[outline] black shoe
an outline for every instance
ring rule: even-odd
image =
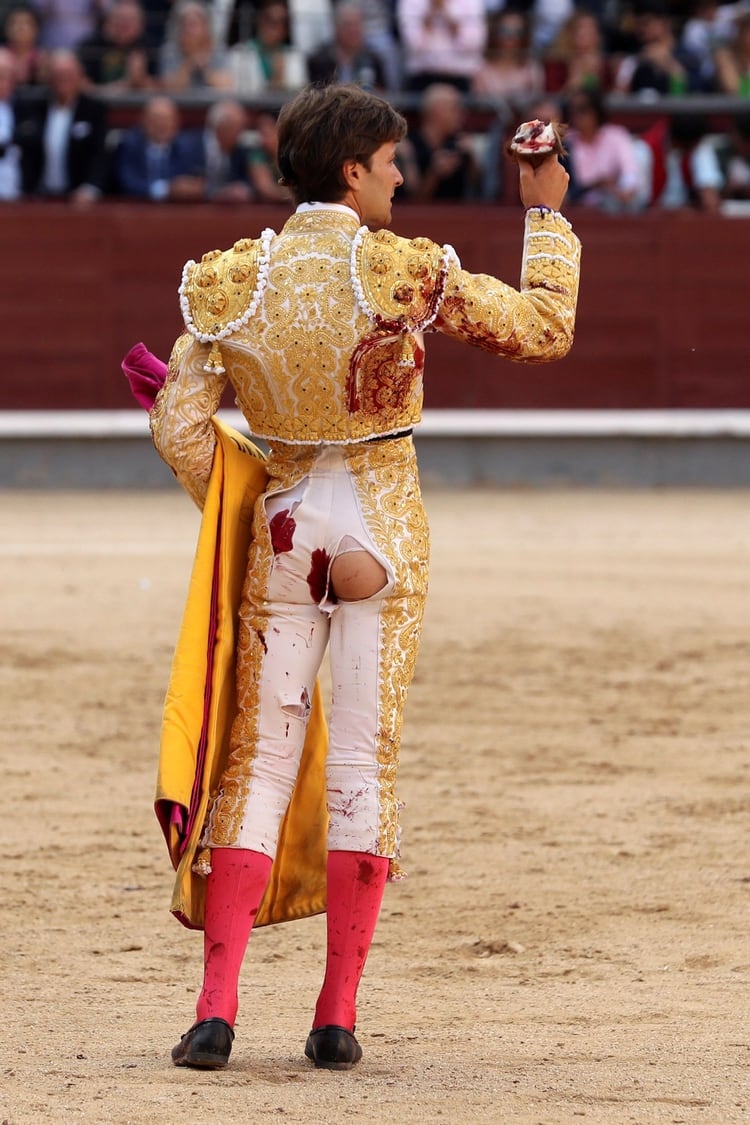
[[[325,1025],[311,1031],[306,1041],[305,1052],[306,1057],[314,1062],[316,1067],[334,1070],[350,1070],[362,1057],[362,1049],[352,1032],[345,1028],[335,1025]]]
[[[196,1023],[182,1036],[180,1041],[172,1050],[171,1055],[174,1065],[206,1069],[220,1069],[227,1066],[234,1038],[234,1031],[226,1021],[217,1017],[211,1017]]]

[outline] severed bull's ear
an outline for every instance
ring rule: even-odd
[[[545,159],[553,155],[561,156],[566,154],[563,139],[567,131],[567,125],[557,122],[546,122],[537,119],[520,124],[506,150],[509,155],[517,159],[525,159],[537,166]]]

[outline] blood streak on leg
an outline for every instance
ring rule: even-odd
[[[294,533],[296,529],[296,522],[290,514],[289,509],[284,509],[276,514],[269,522],[269,530],[274,554],[286,553],[292,550]]]
[[[312,550],[310,571],[306,577],[312,600],[316,605],[323,601],[327,592],[330,557],[323,548]]]

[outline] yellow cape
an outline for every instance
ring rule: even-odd
[[[235,686],[235,644],[237,615],[245,573],[254,502],[267,484],[262,453],[246,438],[214,418],[217,443],[182,624],[172,666],[163,715],[155,807],[177,875],[170,910],[189,928],[203,928],[205,878],[193,872],[211,794],[215,791],[226,764],[229,736],[236,709]],[[317,684],[296,787],[282,827],[270,882],[255,924],[264,925],[308,916],[325,911],[326,830],[325,758],[327,749],[327,727]]]

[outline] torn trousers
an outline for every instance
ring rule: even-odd
[[[268,462],[269,488],[256,504],[247,576],[240,613],[238,653],[238,715],[233,727],[229,762],[212,803],[203,842],[207,847],[239,847],[274,856],[279,830],[296,778],[315,681],[328,646],[332,689],[326,769],[329,850],[365,852],[397,860],[400,834],[396,776],[404,706],[417,655],[427,586],[429,538],[411,437],[349,446],[287,446],[273,449]],[[384,587],[371,597],[357,602],[337,602],[330,585],[330,566],[338,554],[363,549],[379,560],[388,576]]]

